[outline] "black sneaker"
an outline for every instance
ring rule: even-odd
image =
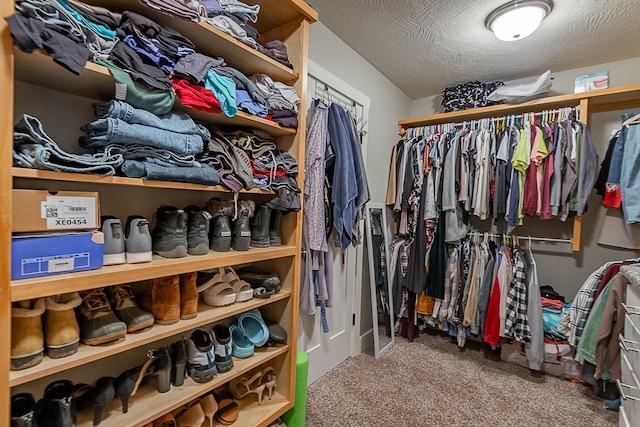
[[[270,273],[253,266],[248,266],[235,270],[239,278],[247,282],[255,289],[261,287],[269,291],[279,292],[281,285],[279,277],[276,273]]]

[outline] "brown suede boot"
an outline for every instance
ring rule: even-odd
[[[158,278],[147,281],[146,289],[142,296],[140,303],[140,307],[144,310],[152,313],[155,319],[155,323],[163,325],[167,325],[175,323],[180,319],[180,294],[179,275]]]
[[[11,332],[11,370],[19,370],[28,368],[37,365],[42,361],[44,353],[44,338],[42,330],[42,315],[45,310],[45,302],[43,298],[38,299],[22,301],[15,303],[12,307]]]
[[[179,278],[180,290],[180,302],[181,306],[180,313],[180,318],[184,320],[197,317],[198,299],[199,296],[196,287],[196,282],[197,272],[189,272],[191,273],[180,274]]]
[[[47,355],[52,358],[60,358],[72,355],[77,352],[79,343],[80,329],[76,319],[76,315],[74,309],[83,302],[78,292],[73,292],[61,295],[52,296],[46,297],[45,328],[45,341],[47,349]]]

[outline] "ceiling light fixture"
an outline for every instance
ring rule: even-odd
[[[513,0],[499,7],[491,12],[488,16],[485,22],[486,27],[492,31],[498,39],[505,41],[513,41],[522,39],[532,34],[539,26],[542,21],[551,11],[554,3],[550,0]]]

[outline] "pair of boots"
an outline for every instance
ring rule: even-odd
[[[80,341],[87,345],[99,345],[122,338],[128,333],[134,332],[153,326],[153,315],[137,306],[130,285],[124,284],[103,288],[98,288],[80,292],[82,303],[78,309],[78,315],[80,322]]]
[[[12,309],[11,336],[11,370],[19,370],[28,368],[38,364],[43,360],[46,342],[47,355],[52,358],[59,358],[69,356],[77,352],[79,341],[79,329],[74,310],[82,301],[77,291],[72,293],[31,300],[21,301],[13,304]],[[45,319],[44,328],[42,318],[43,314]]]
[[[242,200],[237,202],[237,211],[233,201],[224,201],[217,198],[212,198],[207,203],[205,209],[211,216],[210,229],[210,248],[215,251],[220,252],[227,252],[232,248],[237,251],[248,251],[250,246],[251,238],[251,232],[250,221],[255,212],[255,202],[248,200]],[[235,217],[231,222],[229,218],[233,217],[235,212]]]
[[[19,393],[11,397],[11,427],[75,427],[77,417],[75,403],[73,396],[73,384],[67,380],[60,380],[49,384],[45,389],[43,398],[36,403],[33,395],[26,393]]]
[[[194,205],[188,206],[181,210],[175,207],[162,205],[155,213],[156,224],[152,233],[152,251],[163,257],[170,258],[177,258],[184,257],[188,254],[193,255],[203,255],[208,253],[209,247],[208,233],[210,216],[202,209]]]
[[[178,275],[168,276],[149,280],[146,284],[146,288],[139,303],[142,308],[152,313],[156,323],[166,325],[175,323],[181,319],[185,320],[197,317],[198,295],[196,284],[197,272],[191,272]]]
[[[262,204],[258,208],[256,213],[251,222],[251,237],[250,246],[260,248],[266,248],[272,246],[280,246],[281,244],[280,230],[282,215],[282,211],[270,208],[266,204]]]

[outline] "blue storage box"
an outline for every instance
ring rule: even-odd
[[[103,266],[104,234],[98,230],[91,232],[74,232],[37,234],[13,236],[11,251],[11,279],[16,280],[79,271],[97,269]]]

